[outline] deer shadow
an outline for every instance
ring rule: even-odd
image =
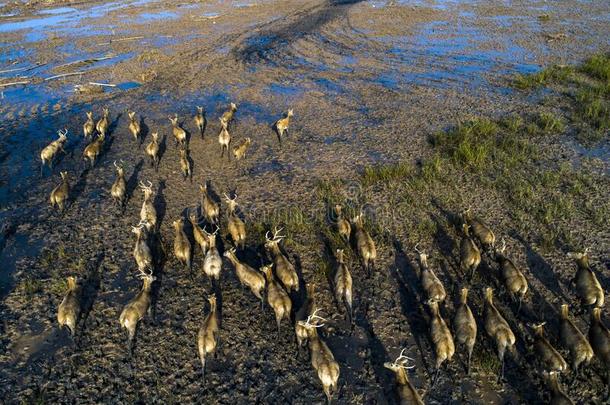
[[[293,254],[294,267],[297,274],[298,279],[299,291],[291,292],[290,297],[293,304],[292,307],[291,319],[294,323],[296,319],[297,308],[300,308],[303,304],[305,300],[306,294],[306,283],[304,279],[302,267],[302,263],[300,258],[297,254]]]
[[[190,169],[190,173],[188,177],[189,177],[190,183],[193,183],[193,175],[195,168],[195,162],[193,158],[191,156],[190,151],[191,150],[187,149],[187,160],[189,164]]]
[[[80,337],[82,337],[86,328],[87,321],[99,292],[101,284],[101,275],[99,268],[104,258],[104,253],[102,252],[96,256],[92,263],[88,264],[87,276],[84,281],[81,290],[81,324]]]
[[[88,180],[87,179],[91,168],[87,165],[82,171],[79,176],[77,181],[71,189],[70,198],[70,205],[77,202],[84,192],[86,188]]]
[[[167,150],[167,137],[164,135],[162,135],[162,137],[159,143],[158,158],[159,166],[160,164],[160,163]]]
[[[129,178],[126,183],[126,196],[124,204],[126,206],[131,199],[138,185],[138,176],[144,164],[144,160],[141,158],[135,166]]]
[[[149,127],[145,122],[145,117],[141,115],[140,120],[140,136],[138,149],[139,148],[143,145],[150,132],[150,128]]]
[[[429,342],[427,316],[421,304],[422,299],[417,297],[421,295],[410,286],[420,285],[417,268],[407,256],[401,243],[398,239],[394,238],[393,243],[395,251],[395,260],[394,264],[390,269],[390,274],[394,279],[398,287],[399,295],[402,311],[409,325],[409,329],[413,336],[425,368],[430,375],[433,373],[434,367],[428,360],[426,356],[426,350],[424,346],[424,342]]]
[[[164,179],[159,181],[159,186],[155,195],[153,203],[157,213],[157,229],[160,229],[161,224],[162,224],[166,214],[167,205],[165,197],[163,193],[166,187],[166,183]]]
[[[118,113],[114,120],[111,121],[108,127],[107,134],[106,134],[109,138],[113,138],[110,135],[115,131],[118,126],[118,123],[123,114],[121,111],[120,113]]]
[[[383,344],[376,334],[368,318],[368,303],[363,303],[360,308],[357,314],[354,314],[355,325],[363,329],[368,336],[368,344],[371,354],[369,357],[376,379],[381,385],[384,391],[386,397],[393,391],[394,383],[394,375],[383,365],[388,358],[388,354]]]
[[[151,248],[153,255],[153,261],[154,265],[153,272],[155,279],[151,287],[151,304],[150,302],[151,309],[150,311],[152,324],[157,324],[157,306],[165,274],[164,269],[168,259],[166,251],[161,238],[159,234],[153,234],[149,236],[149,241],[151,244]]]
[[[566,296],[562,290],[559,279],[548,262],[537,252],[531,246],[521,235],[513,231],[510,236],[511,236],[521,243],[525,247],[527,265],[530,271],[544,286],[547,290],[551,291],[556,298],[564,302],[570,302],[570,298]],[[540,308],[536,308],[536,312],[539,312]],[[539,293],[541,300],[545,301]],[[534,293],[538,293],[535,290]]]

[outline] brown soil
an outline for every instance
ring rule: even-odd
[[[452,298],[443,314],[451,318],[461,275],[453,268],[460,238],[447,219],[461,208],[472,204],[501,236],[514,229],[508,207],[495,195],[457,184],[447,190],[448,204],[429,207],[417,216],[400,216],[389,203],[396,188],[359,188],[359,174],[365,165],[402,161],[417,162],[431,155],[428,136],[470,116],[496,117],[531,111],[540,99],[511,89],[508,82],[515,73],[532,71],[551,63],[576,63],[596,51],[607,51],[609,5],[602,1],[576,7],[570,1],[536,2],[506,8],[503,2],[405,2],[401,1],[287,1],[225,2],[137,2],[70,23],[65,21],[42,30],[42,38],[28,31],[0,32],[3,68],[42,65],[26,74],[33,83],[0,99],[0,219],[4,225],[0,246],[0,257],[4,264],[0,278],[0,396],[6,403],[41,402],[323,403],[322,388],[305,352],[297,354],[292,326],[285,322],[278,338],[270,308],[261,313],[254,297],[239,286],[231,266],[226,262],[221,279],[222,308],[221,347],[202,382],[195,341],[211,286],[201,273],[202,255],[197,249],[194,280],[172,255],[173,221],[200,200],[198,185],[209,179],[217,196],[235,189],[249,228],[248,249],[239,255],[252,266],[261,265],[264,225],[290,223],[285,248],[306,282],[316,282],[316,298],[323,314],[330,319],[322,334],[342,368],[337,403],[395,403],[392,374],[382,366],[406,347],[417,364],[409,378],[430,403],[539,403],[548,397],[534,369],[524,321],[537,317],[536,305],[543,301],[545,317],[562,301],[576,301],[569,280],[575,268],[562,251],[540,254],[535,223],[526,234],[511,235],[516,261],[523,266],[539,301],[529,301],[520,320],[506,295],[498,293],[499,304],[519,336],[516,354],[508,359],[506,383],[497,384],[493,351],[479,323],[481,342],[475,350],[474,373],[465,377],[460,350],[431,390],[434,361],[414,263],[412,227],[429,218],[441,218],[443,232],[430,242],[435,265]],[[355,328],[353,334],[338,310],[323,270],[328,240],[308,223],[319,225],[327,212],[315,189],[320,180],[342,179],[344,199],[367,201],[386,231],[375,233],[379,257],[371,280],[351,254],[356,306]],[[154,319],[141,322],[133,357],[127,356],[125,334],[118,325],[120,310],[141,288],[131,253],[134,239],[129,227],[137,224],[142,198],[137,182],[150,180],[154,185],[161,226],[156,248],[158,278]],[[63,294],[63,278],[76,273],[84,287],[86,312],[76,346],[65,331],[57,330],[55,315]],[[86,168],[80,157],[85,144],[81,134],[86,110],[99,116],[102,105],[110,108],[112,121],[109,144],[94,169]],[[572,231],[578,246],[592,246],[595,267],[607,292],[609,232],[581,221]],[[230,127],[234,145],[247,136],[254,141],[244,161],[220,159],[218,118],[231,102],[237,103],[236,122]],[[128,132],[127,109],[136,111],[144,124],[144,145],[157,130],[165,139],[159,173],[152,169]],[[183,180],[167,117],[177,112],[190,135],[189,149],[195,168],[192,182]],[[69,129],[68,155],[61,156],[53,175],[39,177],[38,152],[64,127]],[[604,373],[596,366],[577,379],[561,381],[574,400],[602,398]],[[48,207],[48,194],[59,181],[58,170],[68,170],[72,185],[72,205],[60,216]],[[129,198],[124,214],[111,204],[108,191],[114,179],[113,161],[123,160],[129,183]],[[569,163],[590,153],[569,142],[552,142],[543,150]],[[140,84],[137,88],[90,94],[72,93],[73,85],[91,82]],[[3,11],[21,13],[0,21],[10,23],[38,17],[42,2],[25,7],[6,4]],[[270,125],[291,107],[296,114],[281,147]],[[197,104],[205,107],[208,126],[201,140],[192,120]],[[481,314],[481,287],[489,281],[483,275],[472,298],[476,314]],[[105,3],[68,3],[82,16]],[[109,55],[116,59],[57,68],[67,62]],[[607,142],[596,164],[597,173],[608,173]],[[43,82],[49,76],[81,70],[84,75]],[[548,43],[543,34],[565,32],[568,38]],[[610,190],[607,180],[594,192],[598,199]],[[582,315],[577,322],[586,330],[588,318]],[[295,212],[303,212],[306,220],[294,221]],[[537,18],[542,13],[552,16],[546,23]]]

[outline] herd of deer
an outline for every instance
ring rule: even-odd
[[[317,331],[325,322],[316,306],[313,283],[306,284],[306,293],[299,308],[293,307],[293,298],[303,282],[281,246],[281,229],[266,233],[264,247],[272,262],[256,269],[239,259],[238,253],[246,248],[246,227],[237,210],[236,193],[231,197],[225,193],[227,238],[233,246],[222,254],[231,264],[240,283],[248,288],[264,307],[265,299],[274,312],[278,331],[283,320],[289,320],[294,314],[294,329],[298,348],[309,344],[311,363],[317,373],[329,403],[337,388],[340,368],[331,351]],[[443,284],[428,263],[428,255],[416,245],[414,249],[418,256],[420,285],[429,309],[429,331],[436,358],[436,366],[431,386],[436,382],[443,363],[451,360],[455,352],[455,341],[466,349],[466,372],[470,373],[471,358],[478,334],[478,323],[468,303],[469,288],[461,288],[459,303],[450,328],[439,307],[447,300],[447,294]],[[599,359],[610,379],[610,333],[599,317],[604,304],[604,291],[589,264],[588,250],[569,254],[576,262],[575,289],[584,306],[591,306],[591,323],[586,337],[569,317],[567,304],[560,305],[560,342],[570,355],[572,372],[577,372],[595,356]],[[498,249],[495,235],[487,225],[467,209],[461,213],[462,235],[460,246],[460,268],[472,278],[485,255],[497,262],[499,277],[516,304],[515,313],[519,315],[521,304],[528,290],[528,282],[523,273],[507,255],[505,240]],[[144,195],[138,226],[131,227],[136,238],[133,254],[143,285],[137,295],[124,307],[119,320],[128,333],[128,346],[131,353],[138,323],[151,311],[151,293],[155,280],[155,260],[151,243],[160,230],[151,182],[139,183]],[[214,290],[218,288],[223,262],[216,243],[220,226],[220,205],[210,193],[207,182],[200,186],[201,198],[199,208],[206,225],[201,226],[198,210],[188,209],[187,216],[194,241],[203,255],[203,272],[210,280]],[[367,276],[371,275],[377,256],[375,243],[366,228],[362,213],[350,219],[346,218],[341,205],[334,206],[335,230],[347,247],[351,246],[360,259]],[[560,387],[557,376],[568,369],[566,361],[545,335],[542,324],[533,325],[534,350],[542,373],[548,384],[554,404],[573,403]],[[495,346],[501,364],[498,379],[503,379],[505,352],[513,350],[516,338],[509,324],[494,304],[492,287],[484,290],[485,303],[481,321],[486,333]],[[197,344],[204,375],[207,356],[215,352],[219,343],[220,323],[215,294],[208,297],[210,308],[201,324]],[[336,301],[345,305],[346,318],[354,325],[352,276],[342,248],[335,252],[336,266],[333,283]],[[109,110],[104,108],[102,117],[96,124],[90,111],[82,130],[88,140],[98,134],[84,150],[83,156],[93,167],[102,150],[109,125]],[[404,349],[393,362],[384,365],[395,373],[397,390],[401,403],[423,403],[422,397],[409,381],[406,370],[414,367]],[[74,334],[80,311],[80,291],[75,277],[67,277],[68,291],[58,309],[58,322]],[[175,234],[173,248],[176,259],[183,264],[192,276],[194,250],[182,217],[173,222]],[[181,168],[185,178],[191,175],[188,153],[187,132],[180,126],[177,115],[170,119],[176,144],[181,146]],[[228,152],[231,141],[229,126],[238,107],[232,102],[230,108],[220,116],[221,129],[218,139],[221,146],[221,157]],[[67,173],[61,171],[62,182],[51,191],[50,203],[63,211],[69,198],[70,189]],[[117,177],[109,192],[118,205],[125,205],[127,187],[123,167],[115,162]],[[53,159],[63,148],[67,138],[67,131],[59,131],[59,138],[43,149],[40,156],[43,165],[52,166]],[[156,171],[159,165],[159,135],[155,131],[145,151]],[[288,129],[293,110],[289,110],[286,115],[274,124],[280,140]],[[142,129],[133,112],[129,112],[129,130],[139,143]],[[193,121],[202,137],[207,122],[202,108],[198,107]],[[236,159],[243,158],[251,142],[249,137],[232,150]],[[212,233],[207,230],[208,226],[216,229]]]

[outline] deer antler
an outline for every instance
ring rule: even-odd
[[[421,255],[423,252],[418,249],[419,243],[419,241],[414,247],[414,249],[417,253]]]
[[[392,367],[396,367],[406,369],[411,369],[415,367],[415,365],[407,366],[408,361],[413,361],[415,360],[403,354],[408,349],[404,348],[399,355],[394,361],[395,362],[391,363]]]

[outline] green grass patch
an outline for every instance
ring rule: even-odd
[[[400,162],[395,164],[385,165],[374,165],[365,167],[361,176],[361,184],[366,187],[378,184],[387,184],[395,180],[403,179],[412,174],[414,170],[413,165],[405,162]]]
[[[596,54],[591,57],[584,62],[579,70],[593,78],[597,79],[610,85],[610,54]]]
[[[539,88],[555,82],[564,82],[573,77],[575,71],[573,67],[567,66],[551,66],[551,67],[543,69],[538,72],[524,75],[519,73],[515,78],[513,82],[513,86],[521,90],[531,90]]]
[[[456,165],[473,171],[478,172],[498,164],[510,166],[515,166],[531,155],[534,150],[533,145],[529,143],[523,138],[505,129],[499,124],[486,118],[478,118],[459,125],[451,130],[438,134],[431,140],[435,149],[448,158]]]
[[[332,205],[342,203],[343,200],[341,192],[343,185],[342,181],[336,180],[319,180],[316,185],[316,194],[322,201],[328,205]]]
[[[501,364],[496,354],[486,349],[483,349],[479,351],[474,351],[472,361],[474,367],[484,374],[489,375],[496,374],[499,372]]]
[[[44,284],[41,280],[31,277],[27,277],[21,281],[18,285],[18,290],[29,299],[30,299],[35,295],[43,291]]]
[[[576,118],[588,124],[596,131],[603,132],[610,129],[610,101],[598,90],[591,88],[583,88],[578,91],[576,95]]]
[[[537,121],[538,126],[542,132],[545,134],[560,133],[564,131],[564,125],[561,119],[555,115],[551,113],[546,112],[542,112],[538,114]]]

